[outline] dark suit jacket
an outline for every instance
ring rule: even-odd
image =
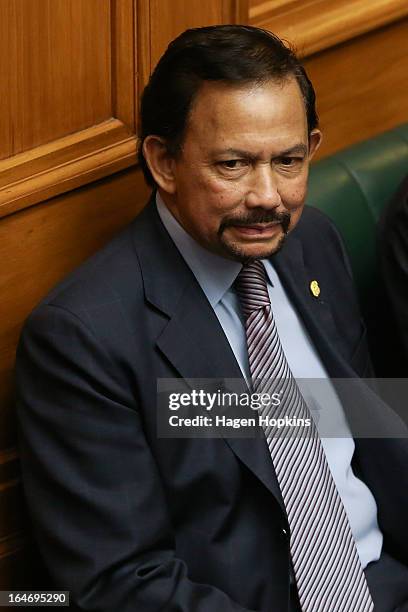
[[[222,612],[237,611],[282,612],[288,609],[289,577],[289,527],[265,439],[158,439],[156,432],[156,379],[160,377],[211,378],[238,378],[242,375],[221,326],[198,283],[173,244],[151,203],[127,229],[61,284],[38,306],[27,322],[18,351],[17,368],[21,453],[25,492],[41,552],[59,587],[71,590],[71,596],[83,610],[134,612]],[[317,210],[307,209],[274,263],[331,377],[365,376],[369,373],[369,358],[343,246],[333,225]],[[373,491],[379,507],[379,520],[389,548],[397,556],[407,559],[407,440],[361,439],[356,441],[355,467]],[[380,421],[386,433],[390,419],[368,392],[359,390],[351,420],[357,415],[370,422]],[[309,291],[310,280],[318,280],[322,292],[317,300]]]

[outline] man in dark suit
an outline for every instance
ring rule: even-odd
[[[19,416],[24,487],[40,549],[57,585],[68,590],[79,609],[107,611],[231,612],[246,611],[361,612],[402,610],[408,599],[406,465],[407,439],[392,439],[401,425],[369,389],[353,378],[370,375],[370,364],[347,261],[338,232],[324,216],[311,208],[303,211],[309,162],[320,142],[312,85],[293,53],[270,33],[250,27],[220,26],[186,32],[173,42],[156,67],[142,100],[141,164],[154,192],[145,210],[129,227],[49,294],[33,313],[24,329],[18,353]],[[157,428],[157,384],[163,379],[212,379],[221,390],[226,380],[243,378],[255,386],[255,364],[264,363],[266,376],[283,363],[288,392],[283,404],[289,413],[295,401],[301,415],[319,414],[311,433],[293,440],[256,429],[258,436],[236,437],[225,431],[205,437],[160,437]],[[252,338],[246,307],[258,294],[265,301]],[[323,380],[330,410],[315,385],[301,395],[293,377]],[[350,387],[336,392],[328,377],[350,378],[355,382],[350,403]],[[282,441],[280,458],[272,440]],[[325,428],[328,421],[336,424],[330,435]],[[256,289],[244,295],[246,281]],[[352,439],[359,427],[365,437]]]

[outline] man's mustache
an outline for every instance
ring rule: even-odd
[[[270,223],[275,222],[280,223],[284,232],[287,233],[290,225],[291,216],[289,212],[278,212],[271,210],[273,211],[255,211],[244,217],[226,217],[221,223],[218,232],[220,236],[227,227],[238,226],[248,226],[263,223]]]

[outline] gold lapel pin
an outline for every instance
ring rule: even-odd
[[[315,298],[318,298],[320,294],[320,288],[318,283],[317,280],[312,280],[310,283],[310,290],[312,294]]]

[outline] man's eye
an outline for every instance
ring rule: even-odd
[[[303,160],[302,158],[290,157],[281,157],[276,160],[279,165],[286,167],[294,167],[298,165],[300,165]]]
[[[244,168],[247,164],[245,160],[236,159],[232,159],[230,160],[224,160],[220,162],[219,162],[221,167],[228,169],[234,170]]]

